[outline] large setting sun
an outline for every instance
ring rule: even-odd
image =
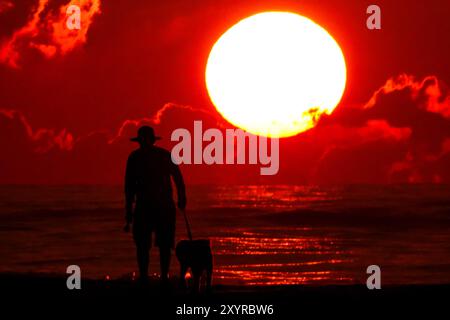
[[[264,12],[241,20],[222,35],[212,48],[207,63],[205,75],[208,92],[213,103],[222,116],[232,124],[254,134],[271,137],[289,137],[305,131],[313,127],[321,114],[330,114],[338,104],[344,92],[346,81],[346,68],[344,56],[338,44],[326,30],[311,20],[300,15],[287,12]]]

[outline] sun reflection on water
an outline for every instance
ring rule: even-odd
[[[233,260],[235,263],[222,263],[217,266],[215,273],[215,278],[229,283],[244,283],[248,285],[275,285],[298,284],[308,284],[320,282],[325,282],[329,280],[350,282],[354,279],[342,275],[335,269],[338,265],[351,262],[349,254],[340,248],[339,240],[335,238],[314,236],[310,234],[306,235],[307,229],[291,230],[288,235],[268,237],[266,232],[252,232],[241,230],[236,235],[212,238],[214,245],[214,254],[219,261]]]

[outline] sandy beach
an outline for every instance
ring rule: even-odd
[[[313,319],[323,316],[360,318],[362,313],[369,317],[399,314],[403,317],[419,311],[435,313],[444,312],[449,297],[450,285],[394,286],[384,287],[380,290],[368,290],[364,285],[344,286],[255,286],[251,287],[215,285],[211,294],[194,295],[181,290],[173,282],[170,291],[162,290],[157,281],[151,281],[148,286],[143,287],[134,282],[127,280],[100,281],[96,280],[83,280],[81,290],[68,290],[66,286],[66,278],[62,276],[0,274],[0,281],[5,297],[2,302],[3,308],[14,311],[16,315],[26,315],[54,317],[65,313],[69,316],[101,315],[105,316],[122,314],[135,315],[147,319],[178,319],[224,319],[302,319],[314,314]],[[237,306],[272,306],[264,314],[243,314],[241,309],[237,310]],[[177,310],[186,312],[200,306],[210,308],[208,315],[202,314],[177,314]]]

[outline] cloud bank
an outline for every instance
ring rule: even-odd
[[[447,87],[434,76],[417,79],[409,75],[401,75],[389,80],[375,92],[366,103],[354,106],[339,106],[332,115],[320,119],[316,127],[300,135],[280,140],[280,171],[276,176],[260,177],[258,166],[184,165],[182,169],[189,183],[306,183],[329,184],[368,183],[450,183],[450,99]],[[162,138],[160,145],[169,149],[174,145],[170,140],[171,132],[177,128],[185,128],[192,130],[194,120],[202,120],[204,129],[215,127],[223,129],[230,126],[217,115],[194,107],[168,102],[155,113],[141,119],[128,119],[119,124],[115,130],[99,130],[84,136],[78,136],[66,129],[34,128],[22,113],[12,110],[0,110],[0,147],[2,151],[0,183],[121,183],[126,159],[129,152],[137,146],[128,140],[135,135],[138,127],[144,124],[151,124]]]

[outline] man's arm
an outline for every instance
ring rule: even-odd
[[[186,206],[186,199],[185,186],[183,178],[180,170],[178,166],[171,161],[172,165],[171,166],[171,173],[176,186],[177,192],[178,203],[178,207],[183,210]]]
[[[130,156],[127,161],[125,176],[124,186],[125,198],[125,209],[126,213],[125,215],[126,223],[129,224],[132,222],[133,210],[133,206],[135,199],[136,187],[134,171],[134,167],[132,157]]]

